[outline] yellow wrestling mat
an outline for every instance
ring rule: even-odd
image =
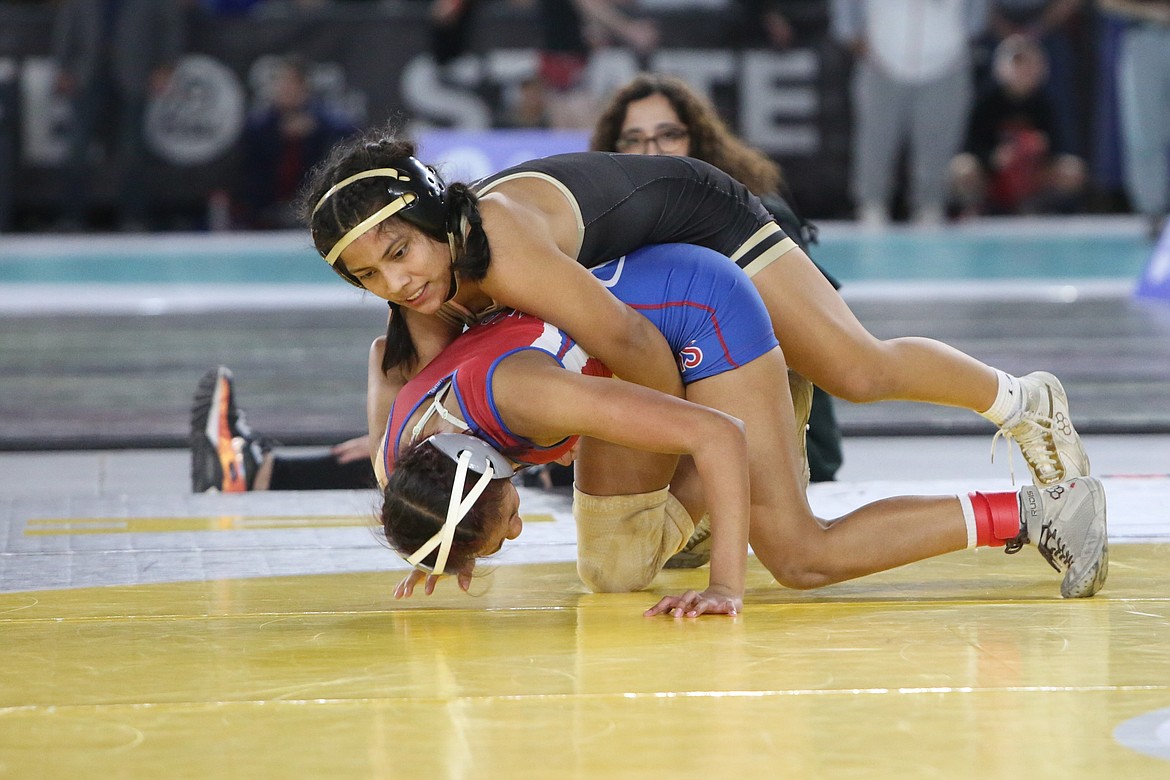
[[[595,595],[584,593],[571,563],[500,565],[467,597],[446,581],[435,596],[395,602],[390,594],[401,570],[0,592],[0,778],[109,778],[618,778],[1167,778],[1170,767],[1170,544],[1114,544],[1109,583],[1096,599],[1065,602],[1058,597],[1058,578],[1034,552],[1010,557],[995,549],[964,552],[810,593],[780,589],[753,559],[743,615],[687,620],[641,617],[658,593],[703,586],[706,570],[663,572],[651,594]]]

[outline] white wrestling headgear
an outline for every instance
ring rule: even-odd
[[[440,530],[412,554],[403,557],[412,567],[430,573],[443,573],[457,526],[467,515],[493,479],[510,478],[514,471],[511,461],[485,441],[474,436],[452,433],[437,433],[425,439],[422,444],[429,444],[456,462],[456,470],[445,521]],[[466,497],[462,497],[468,470],[481,475]],[[437,546],[438,552],[435,564],[432,568],[421,563]]]

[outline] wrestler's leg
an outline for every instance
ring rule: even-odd
[[[937,340],[915,337],[878,340],[867,331],[809,258],[796,247],[755,271],[753,281],[765,303],[781,346],[793,368],[828,392],[850,401],[909,400],[966,408],[984,416],[1017,443],[1038,487],[1090,474],[1090,462],[1069,415],[1067,394],[1057,378],[1045,372],[1035,372],[1020,379],[999,371]]]
[[[649,492],[667,486],[677,463],[678,456],[645,452],[631,449],[588,437],[580,437],[574,465],[574,483],[576,488],[590,495],[608,496]]]
[[[813,515],[803,487],[803,464],[796,449],[797,436],[782,352],[778,348],[742,367],[689,385],[687,389],[688,400],[716,408],[743,420],[748,437],[752,508],[750,542],[758,558],[780,583],[795,588],[819,587],[964,548],[967,544],[967,531],[962,508],[957,497],[898,497],[869,504],[828,525]]]
[[[802,250],[794,247],[753,275],[753,281],[765,303],[789,365],[831,394],[850,401],[911,400],[965,408],[981,413],[990,408],[996,399],[998,380],[994,369],[954,348],[933,339],[914,337],[880,340],[869,333],[830,284]]]

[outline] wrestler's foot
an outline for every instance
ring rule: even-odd
[[[1103,585],[1108,574],[1108,552],[1105,490],[1100,482],[1092,477],[1081,477],[1041,488],[1026,486],[1019,491],[1021,534],[1007,543],[1006,552],[1015,553],[1026,543],[1032,543],[1054,569],[1065,574],[1061,587],[1062,597],[1069,598],[1093,596]]]
[[[1047,486],[1090,474],[1089,460],[1069,415],[1067,396],[1059,380],[1047,372],[1035,372],[1019,379],[1020,388],[1024,395],[1024,409],[1021,419],[1010,427],[1005,425],[996,435],[993,442],[1002,436],[1016,442],[1032,474],[1034,485]]]
[[[674,569],[699,568],[709,562],[711,555],[711,539],[710,518],[709,514],[704,514],[700,521],[696,524],[692,535],[683,549],[669,558],[663,568]]]
[[[197,493],[212,490],[223,492],[244,492],[251,489],[258,469],[269,449],[268,444],[254,433],[248,425],[243,411],[236,407],[232,373],[228,368],[221,366],[207,372],[200,380],[192,402],[190,437],[192,490]]]

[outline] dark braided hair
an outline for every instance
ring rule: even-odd
[[[324,257],[348,231],[399,196],[384,177],[372,177],[355,181],[334,193],[317,209],[321,199],[334,185],[355,174],[377,168],[395,168],[412,171],[420,167],[413,161],[416,151],[415,142],[401,135],[394,123],[357,134],[334,146],[327,157],[311,171],[297,201],[298,215],[309,228],[317,251]],[[475,193],[464,183],[443,184],[433,169],[426,169],[427,181],[410,181],[403,189],[419,194],[419,200],[388,218],[404,220],[434,240],[454,243],[453,275],[475,281],[483,280],[490,264],[490,248],[484,231]],[[418,357],[403,318],[392,314],[389,321],[383,371],[413,363]],[[362,288],[361,282],[348,271],[342,259],[338,258],[331,268],[349,283]],[[390,309],[396,314],[399,307],[391,302]],[[465,222],[469,229],[465,238],[463,227]],[[370,229],[381,230],[381,224]]]
[[[409,556],[434,536],[444,524],[457,464],[434,446],[421,442],[413,446],[399,457],[383,494],[384,501],[381,516],[385,536],[389,544],[402,555]],[[504,488],[511,475],[505,475],[491,481],[470,511],[457,525],[445,569],[446,574],[459,572],[481,551],[486,537],[495,523],[501,522]],[[420,562],[432,567],[437,559],[437,548]],[[480,475],[470,471],[463,498]]]

